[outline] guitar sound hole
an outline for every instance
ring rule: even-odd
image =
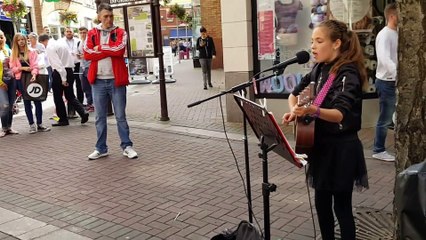
[[[314,120],[314,118],[310,116],[304,116],[302,120],[303,124],[308,125]]]

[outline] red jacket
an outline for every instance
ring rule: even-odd
[[[126,49],[127,41],[127,33],[122,29],[118,27],[114,27],[110,32],[109,40],[107,44],[100,44],[100,37],[101,31],[100,24],[89,31],[83,50],[85,59],[91,61],[88,72],[88,79],[90,84],[94,84],[97,78],[98,65],[98,61],[105,58],[110,57],[111,59],[115,82],[115,87],[125,86],[129,84],[129,80],[128,71],[124,58],[124,54]],[[99,46],[97,51],[93,50],[95,46]]]

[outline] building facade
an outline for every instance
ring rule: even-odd
[[[305,50],[310,51],[311,37],[312,30],[317,24],[331,16],[349,24],[350,28],[357,33],[365,54],[365,62],[368,73],[368,85],[364,90],[363,127],[370,127],[375,125],[378,113],[378,103],[374,88],[376,60],[374,45],[375,34],[385,25],[383,13],[384,7],[390,0],[363,0],[351,1],[329,0],[240,0],[230,1],[220,0],[221,26],[223,41],[223,66],[225,74],[225,88],[228,89],[240,83],[249,81],[251,76],[284,60],[293,58],[298,51]],[[268,109],[275,113],[276,117],[280,118],[284,112],[288,111],[286,99],[300,78],[310,70],[313,65],[313,60],[303,65],[292,65],[276,76],[268,79],[257,85],[259,91],[255,98],[268,98]],[[229,121],[239,121],[243,118],[238,108],[234,103],[233,96],[227,96],[227,117]],[[214,22],[218,21],[213,17],[217,12],[213,9],[205,21]],[[215,1],[205,1],[207,5]],[[203,0],[201,0],[201,7],[203,10]],[[264,76],[272,72],[267,72]]]
[[[70,27],[77,29],[83,25],[89,29],[94,26],[94,20],[97,18],[95,1],[89,0],[63,0],[58,2],[44,2],[42,5],[42,17],[43,27],[45,26],[49,27],[52,35],[56,39],[63,37],[63,32],[64,26],[60,23],[59,18],[59,12],[64,10],[73,11],[77,13],[78,23],[71,22]]]

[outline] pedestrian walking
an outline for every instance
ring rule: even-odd
[[[212,61],[216,56],[216,52],[214,43],[213,38],[208,35],[205,27],[201,27],[200,31],[201,35],[201,36],[197,39],[196,48],[199,52],[199,61],[202,69],[203,77],[204,90],[207,90],[207,86],[212,87],[213,87],[211,80],[211,67]]]

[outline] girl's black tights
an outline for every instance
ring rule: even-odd
[[[341,231],[341,240],[355,240],[355,224],[353,215],[352,210],[352,191],[348,192],[336,192],[324,190],[315,190],[315,204],[317,212],[322,238],[324,240],[334,240],[334,227],[333,204],[334,202],[334,212],[338,220]]]

